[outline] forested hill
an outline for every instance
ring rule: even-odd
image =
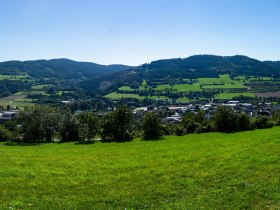
[[[11,74],[9,75],[18,74],[27,74],[30,76],[38,78],[45,78],[45,77],[49,78],[51,77],[65,79],[75,79],[83,77],[89,77],[105,75],[119,71],[125,70],[131,68],[130,66],[120,65],[111,65],[107,66],[88,62],[77,62],[72,60],[66,59],[54,59],[50,60],[44,60],[26,61],[20,62],[22,61],[9,61],[0,63],[0,74]]]
[[[184,59],[180,58],[172,59],[159,60],[130,69],[112,74],[94,81],[92,80],[85,81],[81,84],[86,90],[96,91],[98,87],[105,87],[102,85],[105,80],[107,88],[110,91],[122,85],[136,86],[144,80],[156,82],[169,82],[173,79],[190,79],[204,77],[218,77],[219,74],[229,74],[233,76],[238,75],[280,77],[280,62],[266,61],[264,62],[244,56],[239,55],[233,56],[225,56],[203,55],[196,55]],[[109,81],[111,85],[107,85]]]
[[[154,61],[149,64],[145,64],[139,67],[140,72],[141,71],[147,70],[151,73],[157,75],[168,74],[176,76],[181,76],[189,78],[208,77],[212,77],[218,74],[229,73],[257,76],[271,76],[274,74],[280,75],[280,62],[264,62],[244,56],[225,56],[203,55],[196,55],[183,59],[171,59]]]

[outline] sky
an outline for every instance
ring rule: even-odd
[[[280,17],[280,0],[274,0],[0,0],[0,61],[15,60],[25,60],[67,58],[79,61],[87,61],[102,64],[118,64],[137,65],[161,59],[185,57],[198,54],[210,54],[227,56],[232,55],[244,55],[261,60],[280,60],[280,27],[279,23]]]

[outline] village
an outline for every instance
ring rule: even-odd
[[[218,103],[214,102],[208,103],[202,104],[204,103],[198,103],[192,104],[192,103],[181,106],[156,106],[150,105],[146,107],[142,107],[134,109],[133,113],[135,116],[140,118],[146,112],[153,111],[157,113],[159,117],[163,118],[164,122],[174,124],[178,123],[182,120],[183,116],[187,113],[197,113],[202,110],[205,114],[205,117],[209,119],[213,117],[216,111],[219,106],[225,106],[233,109],[235,113],[246,113],[250,117],[255,117],[261,115],[271,117],[273,112],[279,109],[280,107],[278,104],[263,102],[257,104],[247,103],[243,103],[239,101],[230,100],[225,103]]]

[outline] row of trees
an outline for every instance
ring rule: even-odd
[[[249,118],[245,113],[235,113],[230,109],[226,107],[219,107],[212,119],[205,118],[204,112],[192,113],[187,113],[179,124],[172,125],[163,123],[161,119],[155,112],[147,112],[142,118],[138,119],[134,117],[130,108],[122,105],[115,110],[103,116],[98,116],[90,112],[85,112],[78,115],[74,115],[68,110],[64,110],[47,106],[39,106],[30,107],[25,110],[20,112],[18,116],[14,121],[10,121],[0,127],[0,139],[3,141],[15,141],[27,143],[46,143],[54,141],[68,142],[72,141],[89,142],[97,137],[104,141],[110,142],[114,141],[118,142],[127,141],[137,137],[145,139],[156,139],[163,135],[183,135],[191,133],[199,133],[215,131],[224,132],[234,132],[248,130],[256,128],[265,128],[273,126],[273,124],[279,124],[280,114],[275,114],[273,119],[264,116],[260,116],[255,118]]]
[[[26,143],[49,143],[53,141],[69,142],[72,141],[89,142],[96,137],[100,137],[104,141],[116,141],[118,142],[130,140],[136,136],[140,136],[146,139],[149,138],[158,138],[161,134],[160,132],[162,124],[158,117],[153,113],[148,113],[138,122],[134,117],[131,110],[126,106],[120,106],[114,111],[102,116],[98,116],[90,112],[86,112],[76,115],[72,114],[69,110],[64,110],[47,106],[36,105],[36,106],[27,108],[25,111],[21,111],[14,121],[9,121],[2,126],[0,126],[0,140],[5,141],[14,141]]]
[[[213,118],[209,119],[205,118],[204,112],[198,112],[197,114],[191,113],[186,114],[181,123],[177,126],[176,131],[176,135],[183,135],[191,133],[201,133],[215,131],[228,133],[256,129],[268,128],[274,125],[278,125],[280,121],[280,115],[276,114],[279,112],[274,113],[273,118],[270,118],[266,116],[258,116],[251,119],[247,114],[243,113],[236,113],[231,109],[224,106],[220,106],[216,112]]]

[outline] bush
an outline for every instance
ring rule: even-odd
[[[260,115],[260,116],[255,117],[257,118],[253,118],[252,123],[252,127],[258,129],[269,128],[273,126],[273,124],[267,116],[265,116]]]
[[[192,113],[187,113],[182,120],[181,124],[180,122],[180,127],[184,129],[181,132],[182,132],[181,134],[196,133],[200,133],[207,132],[211,131],[212,127],[211,129],[210,121],[209,120],[205,118],[205,116],[204,112],[201,112],[201,111],[196,114]],[[179,133],[180,134],[180,130]]]
[[[0,127],[0,141],[11,141],[13,139],[13,135],[12,132],[11,132],[5,128],[1,126]]]

